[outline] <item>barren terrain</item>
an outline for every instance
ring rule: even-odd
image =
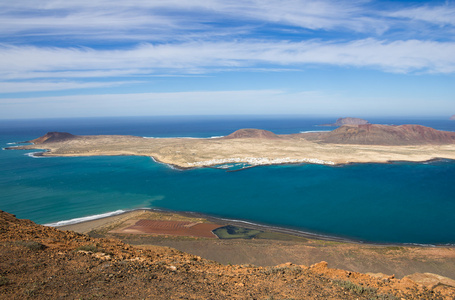
[[[120,215],[76,224],[59,227],[61,229],[70,230],[96,237],[109,237],[119,239],[127,243],[136,245],[146,248],[152,245],[167,246],[225,264],[252,264],[265,267],[290,262],[301,265],[310,265],[325,260],[333,267],[365,273],[369,272],[391,274],[401,278],[409,274],[429,272],[455,278],[455,248],[443,246],[433,247],[424,247],[407,245],[388,245],[368,244],[336,240],[324,240],[303,234],[299,235],[283,233],[269,228],[258,227],[251,224],[249,228],[265,231],[251,239],[217,239],[215,235],[206,235],[202,226],[199,235],[186,235],[181,232],[176,232],[173,226],[167,226],[167,230],[160,224],[155,227],[132,227],[139,221],[150,221],[170,223],[184,223],[204,225],[208,228],[215,228],[225,225],[239,225],[234,222],[217,219],[208,220],[202,217],[168,212],[148,210],[137,210]]]
[[[180,138],[147,138],[132,136],[101,135],[97,136],[75,136],[65,133],[49,133],[45,136],[32,141],[35,144],[8,148],[12,149],[47,149],[43,156],[86,156],[109,155],[130,155],[149,156],[161,162],[183,168],[211,166],[227,163],[245,162],[251,165],[259,165],[293,163],[339,164],[400,161],[409,161],[420,162],[438,158],[455,159],[455,133],[438,131],[427,127],[420,126],[396,127],[369,124],[356,126],[352,125],[344,126],[327,134],[304,134],[276,135],[265,130],[243,129],[223,138],[200,139]],[[384,139],[391,143],[381,144]]]
[[[294,299],[452,299],[455,295],[454,281],[448,278],[428,273],[413,274],[399,280],[392,275],[378,274],[367,274],[330,268],[325,261],[309,266],[287,263],[271,267],[260,267],[249,264],[239,265],[225,265],[196,256],[165,247],[151,246],[146,248],[129,245],[112,238],[96,238],[70,231],[61,231],[53,228],[37,225],[27,220],[18,220],[9,214],[0,211],[0,298],[5,299],[113,299]]]

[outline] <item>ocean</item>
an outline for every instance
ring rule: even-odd
[[[271,226],[277,226],[316,234],[379,243],[455,244],[455,160],[442,160],[420,163],[396,162],[388,164],[356,164],[341,166],[314,165],[310,164],[262,166],[235,172],[206,168],[186,170],[177,170],[146,157],[69,157],[35,158],[29,155],[32,151],[16,150],[2,150],[0,154],[0,209],[41,224],[61,224],[80,221],[139,208],[153,208],[201,213],[221,218],[239,220]],[[206,137],[223,136],[241,128],[260,128],[281,134],[334,129],[315,125],[335,122],[334,118],[322,118],[298,116],[218,116],[214,117],[140,117],[52,119],[40,120],[0,120],[0,147],[9,147],[11,143],[29,140],[43,135],[49,131],[63,131],[81,135],[108,134],[125,134],[149,137]],[[420,124],[442,130],[455,131],[455,122],[443,119],[405,118],[375,118],[368,121],[383,124]]]

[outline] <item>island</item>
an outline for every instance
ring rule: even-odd
[[[368,124],[370,123],[366,120],[359,118],[347,117],[343,117],[345,118],[338,118],[335,123],[331,124],[323,124],[318,126],[324,126],[337,127],[345,125],[363,125]]]
[[[243,163],[247,166],[307,163],[334,165],[356,163],[387,163],[393,161],[404,161],[421,162],[440,158],[455,159],[455,132],[441,131],[419,125],[403,125],[397,126],[373,124],[363,124],[359,125],[344,125],[332,131],[322,132],[314,132],[279,135],[269,131],[258,129],[240,129],[229,135],[217,138],[150,138],[122,135],[108,135],[82,136],[59,132],[50,132],[43,136],[28,142],[33,144],[9,147],[5,149],[40,149],[45,151],[34,154],[45,156],[76,156],[127,155],[148,156],[160,162],[180,168],[188,168],[218,166]]]
[[[452,115],[450,118],[450,120],[455,120],[455,115]]]

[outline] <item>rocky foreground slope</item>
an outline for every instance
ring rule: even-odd
[[[309,267],[289,264],[272,267],[256,267],[249,265],[223,265],[168,248],[157,247],[150,250],[143,250],[112,239],[98,239],[75,233],[37,225],[30,221],[16,219],[13,215],[0,211],[0,299],[104,299],[108,298],[123,299],[318,299],[454,299],[455,290],[450,279],[428,274],[419,274],[401,279],[379,274],[370,275],[328,268],[327,264],[323,262]]]

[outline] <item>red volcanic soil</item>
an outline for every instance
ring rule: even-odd
[[[216,238],[216,235],[212,231],[218,228],[224,226],[222,225],[207,223],[197,223],[186,221],[171,221],[149,220],[144,220],[138,220],[134,225],[115,232],[119,233],[150,234],[150,233],[155,234],[167,235],[184,236],[200,237],[211,238]]]
[[[59,142],[68,140],[76,138],[76,136],[69,133],[63,132],[49,132],[45,134],[45,135],[33,140],[29,141],[28,142],[36,144],[48,143],[53,142]]]
[[[272,132],[270,131],[258,129],[241,129],[234,132],[227,136],[223,137],[223,139],[229,139],[248,138],[271,139],[279,139],[280,137]]]
[[[386,145],[412,145],[435,144],[451,144],[455,143],[455,132],[441,131],[432,128],[419,125],[404,125],[396,126],[372,124],[366,124],[364,125],[346,125],[327,133],[307,134],[300,135],[309,140],[313,140],[328,143],[353,144]]]

